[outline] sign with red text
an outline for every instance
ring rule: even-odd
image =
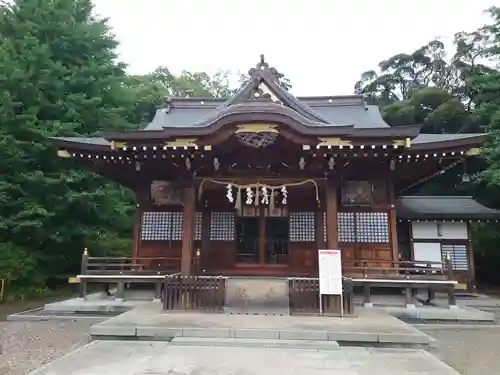
[[[341,250],[324,250],[320,249],[318,252],[319,278],[319,284],[320,294],[331,295],[342,295],[342,275]]]

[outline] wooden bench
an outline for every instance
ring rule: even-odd
[[[428,292],[427,302],[429,302],[433,299],[435,291],[443,291],[447,293],[449,306],[456,306],[455,287],[458,283],[456,280],[446,280],[414,279],[399,279],[365,278],[353,278],[352,281],[354,287],[362,287],[364,295],[364,305],[371,305],[371,288],[378,287],[405,289],[406,306],[413,306],[412,299],[415,289],[425,288]]]

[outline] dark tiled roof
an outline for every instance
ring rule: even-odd
[[[64,142],[73,143],[85,144],[94,145],[110,146],[110,142],[105,139],[101,137],[54,137],[50,138],[52,139]]]
[[[438,142],[458,140],[470,138],[475,138],[483,135],[481,134],[420,134],[412,141],[412,145],[427,145],[432,146],[432,144]],[[54,137],[50,139],[64,143],[69,146],[74,145],[81,145],[110,146],[110,142],[101,137]],[[367,127],[362,129],[367,129],[367,136],[373,136],[373,134],[368,134],[368,133],[372,133],[374,128]],[[160,127],[151,129],[149,130],[158,130],[163,129]],[[355,128],[361,129],[362,128],[356,125]],[[372,130],[371,132],[368,129]]]
[[[354,125],[357,128],[386,128],[390,126],[383,120],[380,112],[377,106],[365,105],[361,97],[358,101],[356,95],[351,98],[347,97],[341,97],[319,98],[315,97],[307,98],[299,98],[319,115],[327,121],[327,123],[318,122],[318,125],[325,126],[325,125],[336,126]],[[153,120],[144,130],[160,130],[164,127],[190,127],[195,126],[210,117],[216,116],[218,110],[215,101],[207,101],[203,99],[197,100],[190,99],[187,106],[187,101],[183,103],[182,99],[172,100],[170,108],[164,108],[157,110],[156,114]],[[351,100],[344,100],[347,98]]]
[[[420,133],[416,138],[412,140],[412,144],[427,144],[446,141],[455,140],[466,139],[468,138],[488,135],[485,133],[476,133],[470,134],[466,133],[460,134],[424,134]]]
[[[479,220],[496,219],[500,219],[500,210],[492,209],[482,205],[476,201],[472,197],[462,196],[404,196],[398,198],[396,204],[396,210],[398,218],[405,219],[427,219],[431,220],[448,219],[462,220],[475,219]]]

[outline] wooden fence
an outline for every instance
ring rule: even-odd
[[[225,304],[225,286],[226,278],[221,276],[192,276],[173,275],[165,277],[162,297],[163,309],[169,311],[201,311],[222,312]]]
[[[320,314],[319,287],[319,278],[304,278],[289,278],[289,292],[290,314]],[[324,315],[341,316],[341,303],[340,296],[322,295],[321,305]],[[354,314],[353,291],[353,286],[349,279],[343,278],[343,315],[347,316]]]

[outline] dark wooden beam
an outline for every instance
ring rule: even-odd
[[[328,249],[339,249],[338,239],[337,216],[337,205],[338,201],[337,196],[337,187],[332,181],[328,181],[326,188],[326,216],[327,224],[327,245]]]
[[[181,271],[182,275],[187,276],[191,275],[191,267],[192,263],[194,242],[195,226],[195,190],[193,185],[192,185],[184,189],[183,206],[182,246],[181,255]]]

